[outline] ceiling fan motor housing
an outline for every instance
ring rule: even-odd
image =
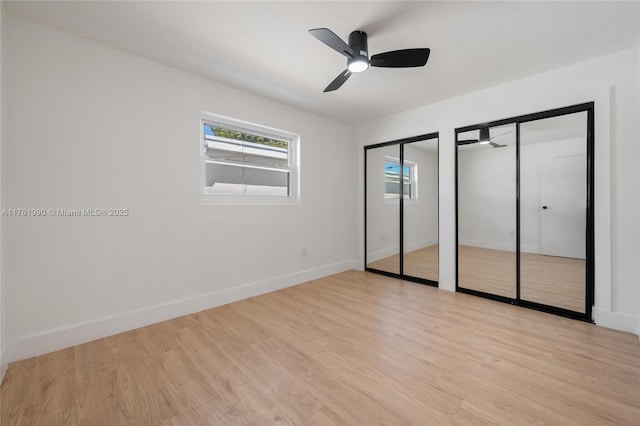
[[[362,31],[353,31],[349,36],[349,45],[357,56],[364,56],[367,60],[368,58],[367,34]]]
[[[364,31],[353,31],[349,36],[349,46],[352,50],[354,55],[353,57],[348,59],[348,65],[357,62],[366,63],[365,67],[368,68],[369,58],[368,54],[367,35]]]

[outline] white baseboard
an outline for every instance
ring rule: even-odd
[[[593,312],[593,317],[596,325],[621,331],[632,333],[640,336],[640,317],[638,316],[627,314],[602,310],[594,307]]]
[[[459,244],[467,246],[483,248],[490,249],[506,251],[511,251],[515,252],[515,236],[513,244],[505,243],[490,241],[484,241],[463,239],[459,239]]]
[[[371,263],[391,256],[395,255],[399,253],[399,246],[395,244],[395,246],[380,250],[376,252],[368,254],[367,259],[367,263]],[[405,252],[409,252],[422,249],[434,245],[438,243],[438,239],[431,239],[405,245]]]
[[[521,244],[520,250],[524,253],[539,254],[541,253],[541,248],[538,246],[536,246]]]
[[[405,245],[405,253],[414,251],[429,247],[438,244],[438,242],[437,238],[432,238],[434,239],[425,240],[414,243],[410,243]]]
[[[513,244],[490,241],[480,241],[476,240],[460,239],[458,244],[462,245],[490,249],[515,252],[515,240]],[[521,244],[521,252],[525,253],[540,254],[540,247],[531,245]]]
[[[223,290],[169,302],[94,320],[45,331],[37,334],[22,336],[7,342],[2,361],[8,363],[40,355],[160,322],[267,293],[330,275],[357,268],[358,264],[357,260],[352,260],[315,268]]]
[[[8,367],[8,362],[5,362],[4,349],[5,348],[0,348],[0,385],[1,385]]]
[[[369,253],[367,257],[367,264],[395,255],[399,253],[399,246],[392,247],[380,250],[373,253]]]

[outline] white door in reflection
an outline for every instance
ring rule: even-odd
[[[578,154],[551,157],[542,167],[541,180],[541,198],[542,202],[541,211],[541,244],[540,251],[543,255],[585,259],[586,255],[585,235],[586,231],[586,213],[585,209],[586,191],[586,156],[581,153]]]

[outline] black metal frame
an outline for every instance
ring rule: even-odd
[[[516,287],[516,299],[464,288],[459,286],[459,256],[458,249],[459,241],[458,220],[458,150],[456,145],[455,158],[456,237],[456,291],[529,308],[583,321],[592,322],[592,311],[594,300],[594,270],[595,266],[594,219],[594,121],[595,102],[589,102],[580,104],[478,124],[455,129],[455,138],[456,144],[460,133],[487,127],[493,127],[508,124],[515,124],[516,128]],[[528,301],[521,299],[520,288],[520,148],[520,124],[533,121],[576,113],[587,112],[587,197],[586,201],[587,213],[586,246],[585,309],[584,313]]]
[[[399,156],[401,171],[402,172],[404,164],[404,145],[425,140],[434,139],[438,140],[437,156],[438,168],[439,164],[440,151],[439,146],[439,132],[435,132],[412,137],[380,143],[364,146],[364,267],[365,271],[373,272],[379,274],[422,284],[438,287],[438,281],[430,280],[418,277],[409,276],[404,274],[404,194],[403,179],[400,179],[399,218],[399,273],[395,273],[368,267],[367,264],[367,151],[373,149],[396,145],[399,145]],[[439,171],[436,184],[439,192]],[[438,213],[438,238],[439,236],[439,211]],[[438,212],[439,210],[439,193],[438,195]]]

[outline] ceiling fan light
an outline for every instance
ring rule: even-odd
[[[480,139],[479,144],[488,144],[491,142],[488,140],[481,140]]]
[[[348,63],[348,70],[353,73],[357,73],[366,71],[369,67],[369,64],[367,59],[363,57],[358,57],[351,60]]]

